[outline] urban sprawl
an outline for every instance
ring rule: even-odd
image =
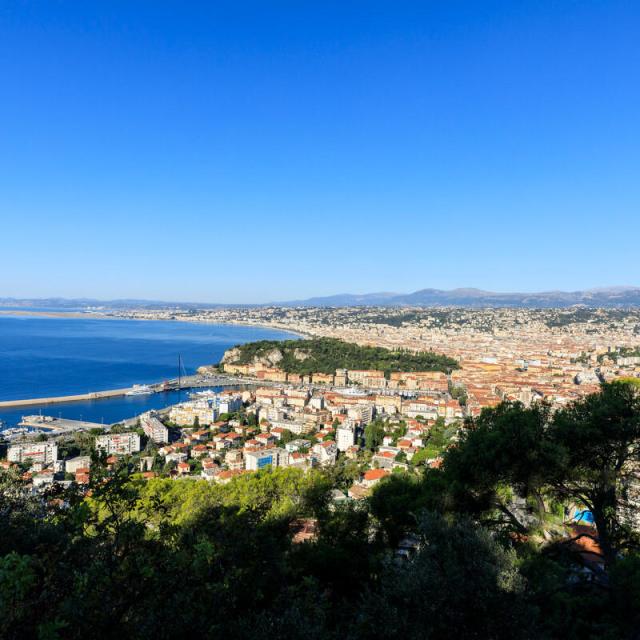
[[[109,468],[125,457],[136,464],[143,477],[199,478],[226,484],[236,476],[269,467],[323,468],[348,459],[358,468],[351,487],[335,500],[362,499],[373,486],[397,470],[416,472],[421,468],[439,466],[443,450],[455,443],[464,421],[503,401],[517,401],[527,406],[544,401],[554,410],[599,389],[600,382],[640,377],[640,311],[575,308],[566,309],[505,309],[269,308],[194,310],[177,309],[108,311],[111,315],[151,320],[170,319],[195,322],[256,324],[295,332],[311,338],[336,338],[348,343],[410,353],[434,352],[452,359],[458,364],[443,370],[412,371],[338,368],[331,372],[290,373],[278,366],[278,353],[244,362],[235,350],[228,351],[221,365],[203,365],[198,372],[202,377],[219,371],[242,379],[247,385],[220,392],[204,390],[192,393],[189,400],[158,412],[146,412],[127,424],[70,434],[25,433],[9,441],[3,467],[21,466],[24,479],[37,491],[57,483],[89,485],[94,452],[102,453]]]

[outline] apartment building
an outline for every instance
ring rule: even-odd
[[[245,450],[244,455],[245,469],[249,471],[255,471],[263,468],[267,466],[278,467],[288,465],[289,454],[285,449],[275,448],[264,449],[255,451]]]
[[[30,460],[35,463],[48,464],[54,462],[58,459],[58,448],[56,443],[52,441],[44,441],[46,442],[28,443],[23,443],[11,445],[8,447],[7,457],[10,462],[21,463],[26,460]]]
[[[96,449],[105,452],[109,455],[115,454],[122,455],[129,455],[141,450],[140,436],[134,432],[125,432],[127,433],[109,434],[102,435],[96,437],[95,444]]]
[[[140,416],[140,420],[141,426],[145,434],[152,441],[156,443],[168,443],[169,439],[169,432],[166,426],[158,419],[154,413],[148,412]]]

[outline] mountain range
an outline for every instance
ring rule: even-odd
[[[570,292],[558,291],[550,291],[534,293],[502,293],[487,291],[475,288],[461,288],[450,290],[444,290],[428,288],[406,294],[385,292],[360,295],[354,294],[341,294],[280,303],[283,306],[414,306],[418,307],[449,306],[476,307],[524,307],[531,308],[566,307],[576,305],[584,305],[590,307],[621,307],[640,306],[640,287],[609,287]]]
[[[37,299],[0,298],[0,307],[42,308],[53,309],[85,309],[89,307],[104,307],[117,309],[136,308],[171,308],[182,309],[275,306],[291,307],[388,306],[443,307],[447,306],[470,307],[507,307],[540,308],[567,307],[578,305],[590,307],[640,307],[640,287],[627,287],[617,286],[568,292],[562,291],[551,291],[532,293],[508,293],[487,291],[475,288],[460,288],[449,290],[428,288],[409,293],[382,292],[365,294],[342,294],[266,304],[235,304],[184,302],[180,303],[137,299],[125,299],[108,301],[88,298],[76,299],[55,298]]]

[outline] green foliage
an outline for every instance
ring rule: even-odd
[[[365,442],[365,446],[368,450],[373,451],[381,445],[385,434],[385,429],[384,422],[379,419],[375,419],[366,426],[364,432]]]
[[[640,378],[632,377],[623,377],[619,378],[612,382],[612,384],[625,384],[637,387],[640,387]]]
[[[443,468],[396,472],[375,487],[367,501],[332,502],[332,489],[347,490],[362,471],[357,462],[340,457],[335,467],[325,470],[269,469],[241,476],[224,485],[193,479],[142,479],[132,459],[123,459],[114,471],[107,470],[104,455],[93,455],[90,494],[55,488],[39,496],[26,490],[17,471],[0,472],[0,637],[10,640],[25,638],[170,638],[185,637],[251,639],[258,633],[279,639],[321,640],[385,638],[407,640],[458,638],[608,640],[637,637],[640,621],[640,562],[632,531],[622,526],[611,506],[621,499],[627,464],[638,462],[638,391],[628,385],[613,385],[552,415],[544,406],[500,405],[468,423],[459,442],[443,451]],[[558,523],[564,507],[581,501],[605,508],[596,523],[613,551],[602,570],[591,573],[566,542],[567,533]],[[302,521],[315,525],[315,538],[295,545],[291,539]],[[430,434],[436,446],[448,442],[453,429],[438,421]],[[369,433],[370,443],[384,434],[384,423],[375,421]],[[399,544],[406,553],[399,561]]]
[[[452,637],[469,638],[515,639],[538,638],[533,606],[527,602],[525,595],[526,584],[519,572],[515,552],[504,548],[494,540],[489,531],[475,527],[471,521],[464,520],[451,524],[436,515],[428,514],[421,517],[417,531],[418,550],[412,560],[398,567],[389,566],[379,583],[365,593],[362,602],[363,611],[358,620],[358,638],[380,637],[379,630],[384,629],[384,637],[396,640],[448,639]]]
[[[431,352],[414,353],[405,351],[393,351],[379,347],[361,346],[332,338],[316,338],[305,340],[275,341],[259,341],[236,346],[239,354],[234,364],[246,364],[267,356],[276,350],[282,357],[276,365],[285,372],[304,375],[316,372],[331,374],[338,368],[379,370],[388,373],[394,371],[448,371],[458,367],[458,363],[453,359]]]
[[[527,528],[521,516],[511,506],[511,494],[504,495],[500,490],[505,485],[513,488],[514,492],[523,498],[532,495],[538,502],[541,513],[545,510],[541,495],[550,468],[556,464],[557,451],[545,436],[549,412],[548,407],[537,405],[525,410],[519,403],[503,403],[497,407],[486,410],[463,433],[459,445],[447,451],[444,463],[445,472],[450,481],[451,489],[450,494],[460,507],[473,513],[492,512],[491,517],[495,517],[494,509],[505,525],[521,533]]]
[[[416,467],[424,463],[428,459],[434,457],[431,455],[432,451],[426,447],[423,447],[415,452],[412,457],[410,462],[412,466]]]
[[[297,437],[296,435],[292,433],[289,429],[284,429],[281,435],[280,442],[280,444],[284,445],[296,439]]]
[[[34,589],[37,584],[37,579],[31,557],[13,551],[0,558],[0,635],[4,638],[9,637],[14,629],[25,623],[25,619],[29,614],[29,605],[34,606],[37,598]]]
[[[467,402],[467,395],[465,389],[461,386],[450,384],[449,387],[449,391],[451,395],[454,399],[458,400],[461,406],[465,406]]]
[[[637,545],[640,539],[618,519],[618,509],[624,493],[624,486],[629,479],[630,466],[640,464],[640,388],[634,384],[603,384],[601,393],[590,395],[556,413],[549,431],[549,438],[557,445],[561,457],[560,464],[549,473],[554,490],[560,497],[572,499],[585,506],[592,512],[598,531],[601,546],[608,563],[612,563],[620,550]]]

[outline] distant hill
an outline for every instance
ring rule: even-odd
[[[283,306],[418,306],[508,307],[549,308],[582,305],[593,307],[630,307],[640,306],[640,287],[611,287],[570,292],[553,291],[534,293],[500,293],[471,288],[462,288],[450,290],[424,289],[409,294],[391,293],[376,293],[360,295],[345,294],[279,303]]]
[[[295,307],[389,306],[442,307],[448,306],[471,307],[507,307],[552,308],[580,305],[591,307],[640,307],[640,287],[625,287],[617,286],[569,292],[555,291],[532,293],[503,293],[487,291],[475,288],[461,288],[450,290],[427,288],[411,293],[382,292],[366,294],[355,294],[345,293],[328,296],[265,304],[248,303],[238,304],[156,301],[152,300],[130,299],[111,300],[50,298],[40,299],[0,298],[0,307],[17,307],[75,309],[83,309],[89,307],[101,307],[115,309],[153,308],[186,309],[240,308],[272,306]]]

